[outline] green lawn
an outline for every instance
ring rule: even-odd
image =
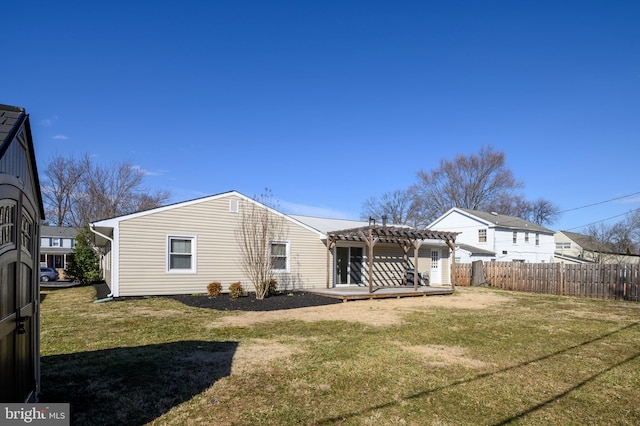
[[[398,308],[398,300],[359,301],[336,305],[330,309],[368,309],[379,316],[390,310],[401,319],[384,326],[345,320],[329,311],[322,320],[277,319],[278,315],[246,314],[191,308],[171,299],[157,298],[95,304],[93,287],[43,291],[41,320],[42,400],[46,402],[71,402],[74,424],[117,424],[358,425],[558,424],[563,425],[601,424],[640,425],[640,304],[512,293],[483,288],[462,288],[453,295],[413,298],[411,308]],[[455,303],[463,297],[470,299],[491,296],[501,301],[471,308]]]

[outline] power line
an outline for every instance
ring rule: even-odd
[[[610,220],[611,219],[617,218],[640,210],[640,208],[636,208],[638,209],[631,210],[627,212],[623,213],[603,219],[580,226],[575,227],[566,229],[568,231],[586,227],[592,225]]]
[[[577,207],[565,210],[558,212],[559,214],[567,212],[586,208],[618,200],[632,196],[640,194],[640,192],[636,192],[634,193],[615,198],[590,204],[588,205]],[[607,220],[609,219],[605,219],[603,220]]]

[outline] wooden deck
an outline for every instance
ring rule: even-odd
[[[426,286],[419,286],[415,289],[410,286],[374,287],[370,294],[368,286],[345,286],[326,289],[307,289],[306,292],[333,298],[341,299],[345,302],[352,300],[395,298],[438,295],[449,295],[454,293],[453,287],[449,286],[436,287]]]

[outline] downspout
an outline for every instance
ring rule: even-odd
[[[111,245],[111,255],[113,258],[113,253],[114,241],[113,239],[97,231],[94,224],[90,224],[89,227],[91,231],[95,234],[104,238],[109,241],[110,241]],[[112,288],[110,293],[105,296],[109,298],[113,297],[113,290]],[[112,266],[111,275],[112,275],[111,280],[113,286],[114,281],[113,276],[113,268]],[[112,258],[111,264],[113,265],[113,260]]]

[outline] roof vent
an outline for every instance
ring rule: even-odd
[[[495,216],[499,215],[498,214],[497,212],[493,211],[490,213]]]

